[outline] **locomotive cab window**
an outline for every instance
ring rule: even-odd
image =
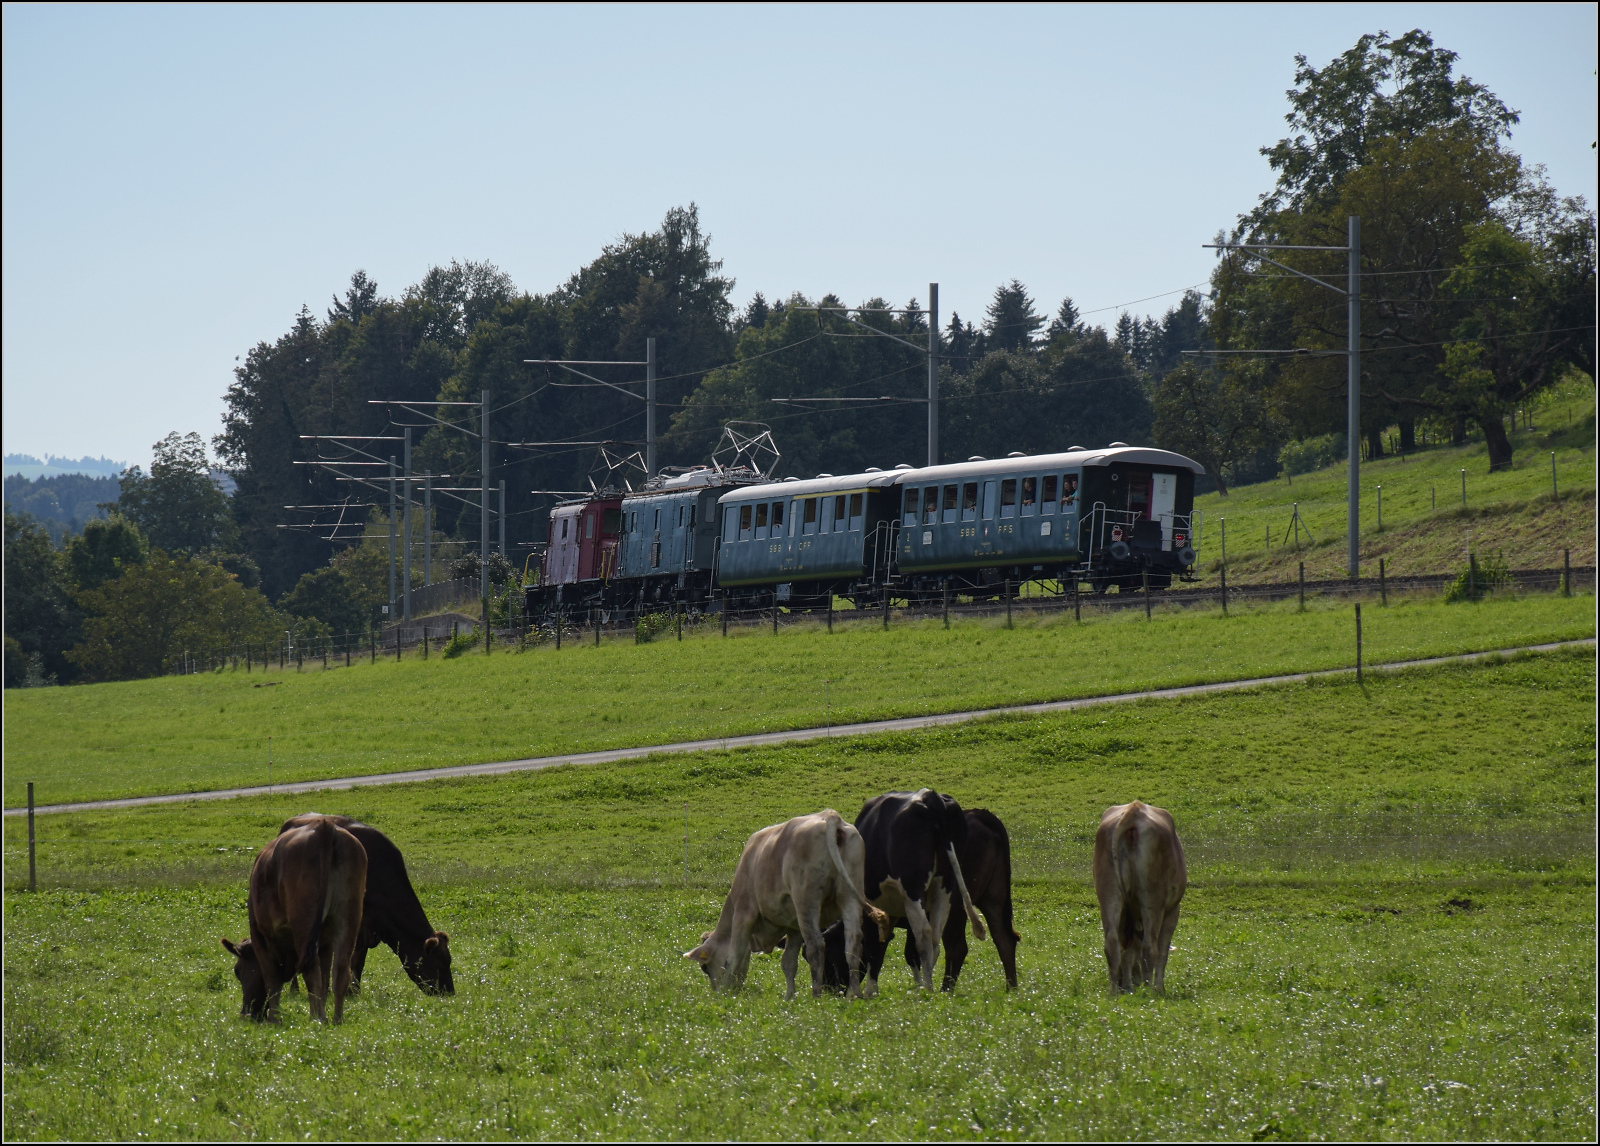
[[[622,513],[620,509],[606,509],[602,522],[602,532],[607,535],[616,535],[622,531]]]
[[[698,507],[698,502],[692,502],[688,508],[688,516],[687,525],[691,530],[695,527]]]
[[[903,513],[904,520],[903,524],[908,527],[917,525],[919,500],[921,491],[917,488],[907,488],[905,492],[905,499]]]
[[[594,537],[595,527],[595,515],[591,513],[585,516],[585,539],[591,539]]]
[[[978,482],[966,482],[962,488],[961,521],[971,521],[976,520],[978,500]]]
[[[561,522],[561,537],[564,541],[568,536],[568,524],[570,519],[563,518]]]
[[[1016,513],[1017,479],[1003,479],[1001,483],[1000,515],[1003,520],[1014,517]]]
[[[859,493],[849,495],[849,529],[853,532],[862,528],[863,506],[863,495]]]
[[[1030,516],[1034,515],[1037,504],[1037,495],[1038,477],[1029,477],[1021,478],[1021,515]]]
[[[1053,514],[1056,509],[1056,502],[1058,479],[1056,475],[1045,475],[1042,480],[1042,486],[1040,508],[1042,514]]]
[[[958,491],[959,487],[955,483],[943,487],[941,519],[942,523],[954,523],[956,519]]]

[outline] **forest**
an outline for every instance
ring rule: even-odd
[[[553,491],[586,489],[596,459],[593,445],[518,444],[611,441],[627,454],[645,437],[639,366],[584,366],[592,381],[525,359],[642,360],[649,338],[657,345],[659,465],[702,464],[728,421],[768,424],[782,450],[780,477],[926,460],[926,353],[863,327],[925,345],[928,301],[755,296],[742,309],[696,204],[670,208],[656,231],[624,235],[548,294],[524,292],[492,263],[452,262],[389,294],[360,269],[320,315],[305,305],[281,336],[246,349],[227,389],[223,431],[209,444],[175,432],[158,445],[150,474],[125,472],[109,516],[66,538],[27,517],[29,489],[6,487],[6,685],[123,678],[165,671],[184,640],[241,640],[295,626],[364,628],[384,593],[387,497],[304,463],[349,451],[306,435],[395,435],[403,422],[416,427],[412,466],[463,488],[480,481],[481,463],[465,407],[437,406],[442,426],[387,402],[467,402],[491,392],[491,480],[506,479],[508,551],[540,539]],[[1367,456],[1481,435],[1493,469],[1512,462],[1505,421],[1572,373],[1594,376],[1595,218],[1584,200],[1561,196],[1510,144],[1518,115],[1486,87],[1456,72],[1457,55],[1417,31],[1368,35],[1320,69],[1298,56],[1284,137],[1261,148],[1275,181],[1216,242],[1341,246],[1352,214],[1362,223],[1362,448]],[[1343,355],[1345,300],[1255,252],[1219,252],[1208,292],[1186,292],[1158,318],[1121,314],[1108,326],[1086,321],[1071,298],[1040,302],[1016,279],[997,286],[984,315],[940,317],[942,460],[1144,441],[1193,456],[1217,491],[1291,470],[1345,428]],[[444,549],[479,536],[477,499],[437,496],[431,529]],[[1292,269],[1343,285],[1344,254],[1294,251]],[[138,604],[137,580],[191,583],[174,597],[170,617]],[[312,525],[340,515],[366,528],[338,544]],[[225,497],[208,474],[215,463],[237,484]],[[393,441],[374,443],[364,461],[400,453]]]

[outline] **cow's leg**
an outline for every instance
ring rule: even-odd
[[[369,948],[364,930],[362,935],[358,937],[352,948],[350,963],[350,985],[349,990],[351,994],[359,993],[365,962]]]
[[[1141,982],[1153,990],[1159,989],[1157,980],[1158,970],[1164,966],[1164,961],[1161,957],[1161,935],[1164,928],[1164,913],[1158,905],[1146,905],[1141,915],[1142,934],[1140,944]]]
[[[942,985],[943,991],[952,991],[955,986],[969,949],[967,937],[967,919],[965,912],[948,911],[942,934],[944,953],[944,971]]]
[[[730,939],[731,950],[720,986],[729,986],[736,990],[741,989],[747,976],[752,948],[752,938],[757,920],[753,916],[739,915],[735,917]]]
[[[905,906],[909,932],[916,942],[919,956],[918,982],[921,987],[931,991],[933,987],[933,969],[937,954],[937,934],[922,903],[907,896]]]
[[[1178,921],[1180,904],[1172,904],[1161,923],[1158,943],[1155,954],[1153,986],[1154,991],[1165,993],[1165,972],[1171,947],[1171,943]]]
[[[802,939],[799,933],[790,933],[786,938],[781,962],[787,985],[785,997],[786,1001],[792,1000],[796,993],[796,977]]]
[[[343,1002],[352,985],[354,973],[353,968],[357,951],[365,952],[359,929],[347,928],[339,937],[332,954],[333,989],[335,1002],[334,1023],[342,1022]]]
[[[846,998],[858,998],[862,996],[861,979],[862,924],[863,915],[854,902],[846,899],[846,905],[841,913],[844,936],[846,962],[849,970],[849,983]]]
[[[813,998],[822,996],[826,955],[825,942],[820,924],[821,910],[821,898],[814,894],[795,896],[795,909],[801,936],[804,940],[806,957],[811,972]],[[791,998],[793,991],[793,985],[791,980]]]
[[[1118,971],[1118,981],[1122,991],[1131,993],[1136,987],[1136,977],[1142,946],[1137,925],[1137,907],[1125,901],[1118,935],[1121,955]]]
[[[997,906],[986,903],[978,906],[984,917],[1004,970],[1008,989],[1015,989],[1017,985],[1016,958],[1017,940],[1010,905],[1004,904]],[[949,959],[949,951],[947,943],[947,967]]]
[[[877,981],[880,975],[887,948],[887,941],[881,938],[878,927],[874,925],[868,925],[861,930],[861,948],[862,976],[865,981],[864,992],[869,998],[877,993]]]
[[[280,956],[277,950],[267,937],[252,927],[251,935],[265,989],[265,1001],[262,1013],[263,1020],[274,1023],[279,1022],[278,1008],[284,981],[278,971]]]

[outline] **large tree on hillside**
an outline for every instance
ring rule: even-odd
[[[1456,54],[1435,46],[1426,34],[1416,30],[1398,38],[1363,36],[1352,49],[1319,71],[1299,56],[1288,121],[1295,133],[1263,151],[1278,174],[1277,184],[1242,221],[1234,237],[1287,244],[1338,246],[1345,242],[1349,215],[1362,218],[1362,429],[1372,456],[1382,455],[1384,427],[1399,422],[1402,448],[1413,444],[1416,419],[1476,420],[1489,442],[1491,468],[1510,464],[1510,447],[1501,421],[1504,403],[1440,399],[1448,347],[1458,336],[1471,304],[1444,283],[1465,264],[1464,244],[1477,227],[1496,220],[1530,245],[1530,258],[1544,266],[1560,263],[1579,300],[1593,297],[1592,256],[1592,218],[1580,201],[1557,201],[1506,143],[1517,116],[1482,85],[1453,73]],[[1342,349],[1347,338],[1344,298],[1246,255],[1231,255],[1216,270],[1212,332],[1229,349]],[[1273,411],[1302,437],[1343,428],[1346,384],[1344,360],[1332,354],[1265,364]],[[1498,391],[1528,395],[1558,373],[1559,357],[1580,354],[1578,347],[1553,344],[1542,367],[1523,361],[1516,387],[1503,380]],[[1344,254],[1296,251],[1279,257],[1342,288],[1345,275]],[[1483,378],[1462,366],[1452,378]],[[1562,249],[1553,236],[1568,236]]]
[[[212,479],[205,447],[199,433],[179,434],[176,430],[154,445],[151,472],[146,476],[138,465],[124,472],[119,481],[121,491],[117,506],[123,516],[135,525],[151,546],[176,553],[197,554],[206,551],[231,554],[239,538],[228,498]]]

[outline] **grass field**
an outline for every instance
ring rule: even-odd
[[[1594,657],[1572,652],[1483,664],[1035,718],[1002,718],[944,730],[349,792],[314,802],[383,826],[406,851],[432,920],[452,934],[458,996],[423,998],[382,951],[342,1028],[316,1028],[297,997],[277,1030],[244,1023],[220,935],[242,931],[244,880],[252,852],[308,801],[264,798],[40,819],[41,893],[18,894],[24,825],[5,821],[5,1127],[10,1138],[841,1137],[1592,1138],[1595,1132]],[[742,995],[716,998],[680,956],[713,921],[741,842],[753,828],[829,804],[851,816],[866,795],[926,783],[1001,814],[1013,832],[1022,988],[1008,996],[989,945],[977,943],[954,996],[918,997],[895,959],[877,1000],[783,1000],[777,958],[758,958]],[[1192,871],[1165,998],[1107,999],[1087,857],[1098,810],[1136,795],[1174,809]]]
[[[236,671],[67,688],[7,691],[5,698],[5,803],[19,806],[32,779],[40,804],[268,783],[269,736],[276,783],[647,744],[1100,694],[1351,665],[1354,654],[1353,612],[1347,603],[1315,602],[1303,614],[1290,602],[1221,614],[1215,607],[1162,610],[1152,622],[1132,612],[1074,623],[1070,615],[1020,620],[1008,631],[997,620],[959,622],[946,632],[937,622],[905,623],[886,633],[872,624],[842,626],[830,636],[819,624],[799,624],[776,635],[755,627],[723,640],[714,624],[682,640],[635,645],[631,639],[454,659],[388,661],[306,673]],[[1363,629],[1369,663],[1593,636],[1594,598],[1538,594],[1448,606],[1434,596],[1369,607]]]
[[[1513,431],[1514,468],[1489,474],[1486,447],[1481,441],[1458,447],[1432,447],[1404,457],[1391,456],[1361,465],[1361,560],[1363,576],[1375,578],[1380,557],[1391,577],[1452,571],[1464,564],[1468,547],[1485,554],[1502,550],[1512,568],[1559,568],[1567,549],[1574,565],[1592,565],[1596,559],[1594,403],[1592,395],[1560,402],[1540,415],[1538,429]],[[1211,581],[1221,561],[1221,522],[1226,521],[1229,584],[1290,580],[1303,560],[1309,579],[1346,577],[1347,465],[1340,464],[1311,473],[1232,489],[1226,498],[1212,492],[1195,500],[1204,517],[1200,564]],[[1315,542],[1285,540],[1295,503]],[[1555,456],[1558,497],[1552,495],[1551,451]],[[1378,531],[1378,488],[1382,485],[1383,529]]]

